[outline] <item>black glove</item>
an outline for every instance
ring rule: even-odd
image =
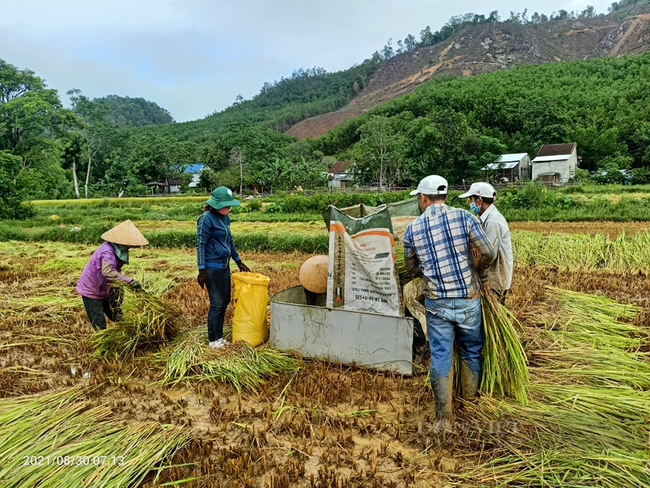
[[[237,261],[236,263],[240,271],[245,272],[250,272],[250,269],[240,260],[241,261]]]
[[[137,291],[142,291],[142,287],[140,283],[136,280],[134,278],[129,284],[132,290]]]
[[[200,269],[198,273],[197,280],[198,283],[201,288],[204,289],[206,284],[206,273],[205,269]]]

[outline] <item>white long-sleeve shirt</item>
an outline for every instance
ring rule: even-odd
[[[488,278],[492,289],[499,291],[504,291],[510,289],[512,283],[513,267],[514,263],[510,230],[505,219],[495,206],[492,204],[479,216],[485,233],[489,241],[496,252],[497,257],[488,270]]]

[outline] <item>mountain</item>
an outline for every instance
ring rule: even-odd
[[[110,95],[93,101],[102,101],[108,106],[109,110],[107,120],[118,127],[156,125],[172,123],[174,120],[169,112],[155,103],[141,98],[122,97],[115,95]]]
[[[413,90],[434,77],[446,76],[470,76],[509,68],[520,65],[551,63],[562,61],[609,56],[622,56],[650,51],[650,0],[633,2],[619,2],[626,8],[617,8],[607,15],[575,18],[557,18],[549,21],[527,22],[518,21],[492,22],[468,26],[442,42],[400,54],[382,62],[356,97],[340,109],[303,120],[293,126],[285,132],[301,139],[320,136],[346,120]]]

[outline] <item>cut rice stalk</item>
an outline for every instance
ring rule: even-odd
[[[498,300],[495,294],[490,291],[481,291],[481,299],[485,340],[483,350],[483,364],[481,384],[481,391],[488,396],[496,394],[503,396],[510,396],[520,403],[525,404],[528,396],[527,391],[529,376],[526,356],[518,333],[515,327],[516,319]]]
[[[170,347],[156,356],[159,362],[165,364],[163,378],[160,382],[164,384],[175,384],[180,381],[191,380],[211,381],[216,380],[232,384],[238,392],[244,389],[253,390],[262,384],[264,379],[288,371],[294,371],[300,367],[300,361],[283,352],[266,347],[254,348],[243,342],[239,342],[217,349],[212,349],[207,346],[201,334],[193,333],[180,340],[170,351]]]
[[[111,409],[107,407],[91,407],[87,402],[81,401],[85,390],[75,389],[40,397],[0,399],[0,447],[4,461],[0,468],[0,483],[3,487],[16,488],[27,486],[38,486],[42,488],[57,488],[63,486],[88,487],[101,486],[108,487],[139,486],[148,474],[164,463],[179,449],[189,441],[189,436],[180,429],[160,426],[154,423],[137,423],[124,426],[110,422]]]
[[[123,319],[103,330],[96,332],[93,339],[97,356],[104,358],[111,358],[118,359],[133,356],[137,350],[157,348],[169,341],[179,331],[182,314],[179,310],[159,297],[145,291],[132,293],[130,307],[125,308]]]

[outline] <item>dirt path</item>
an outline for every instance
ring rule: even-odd
[[[650,14],[641,14],[636,16],[629,19],[630,23],[622,37],[619,40],[613,47],[610,52],[611,55],[617,55],[628,38],[635,32],[639,25],[644,21],[650,21]]]

